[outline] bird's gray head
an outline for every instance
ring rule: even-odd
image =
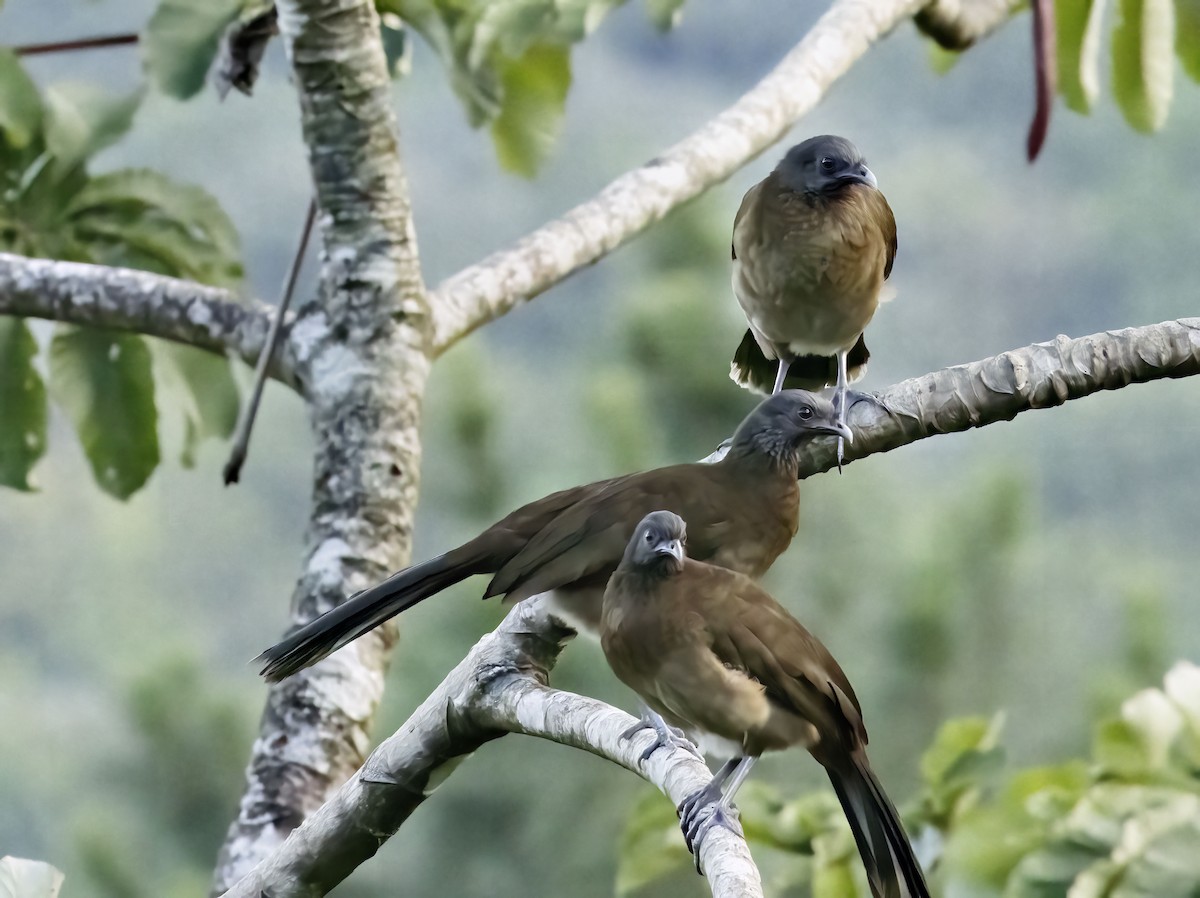
[[[823,135],[805,141],[791,148],[776,169],[785,185],[792,190],[810,194],[829,196],[852,184],[863,184],[877,189],[877,180],[854,145],[843,137]]]
[[[623,564],[665,574],[682,569],[685,555],[686,525],[681,517],[669,511],[659,510],[646,515],[637,526],[626,548]]]
[[[740,425],[734,435],[729,455],[765,455],[780,464],[792,468],[798,465],[800,449],[808,439],[818,436],[841,436],[848,442],[853,442],[853,434],[845,424],[839,422],[837,413],[831,401],[804,390],[790,389],[780,392],[762,401]]]

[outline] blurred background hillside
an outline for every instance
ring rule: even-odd
[[[766,582],[838,655],[863,699],[876,769],[901,805],[917,783],[916,758],[946,716],[1007,711],[1005,743],[1015,762],[1050,762],[1084,750],[1094,717],[1137,688],[1158,682],[1172,659],[1200,654],[1196,590],[1200,381],[1141,385],[971,433],[930,440],[805,483],[800,537]],[[205,893],[216,850],[233,813],[265,689],[247,662],[280,634],[300,557],[310,480],[310,438],[300,401],[272,384],[241,486],[220,487],[225,446],[207,443],[191,472],[171,460],[126,504],[100,493],[66,422],[55,419],[36,494],[0,493],[0,854],[48,859],[69,874],[64,896],[179,896]],[[1166,129],[1149,139],[1128,129],[1108,99],[1087,119],[1058,108],[1039,163],[1025,164],[1022,140],[1032,104],[1028,19],[1023,16],[938,76],[925,43],[906,25],[872,51],[793,134],[845,133],[863,149],[898,218],[897,299],[875,317],[867,389],[1039,341],[1197,314],[1200,271],[1196,161],[1200,88],[1182,79]],[[513,507],[559,487],[707,454],[754,403],[726,378],[726,362],[743,329],[728,284],[728,234],[741,194],[773,166],[783,144],[634,244],[464,342],[437,364],[427,402],[417,559],[458,543]],[[529,231],[691,131],[754,84],[805,32],[824,5],[691,0],[676,31],[656,34],[637,1],[617,11],[576,53],[563,138],[544,172],[531,182],[501,172],[486,134],[470,130],[438,64],[421,43],[394,92],[425,274],[430,285]],[[479,751],[337,895],[611,895],[622,822],[644,788],[635,778],[583,753],[510,736]],[[278,40],[254,96],[178,102],[150,94],[129,137],[100,156],[96,167],[150,166],[209,189],[233,217],[244,245],[248,294],[273,299],[289,260],[310,190],[294,95]],[[390,733],[502,612],[471,581],[405,615],[378,733]],[[140,29],[153,7],[151,0],[9,0],[0,13],[0,41],[11,45]],[[126,91],[140,80],[137,52],[123,48],[27,60],[39,85],[76,79]],[[609,677],[597,647],[579,644],[567,650],[553,682],[633,708],[633,698]],[[790,796],[822,780],[817,766],[795,753],[763,762],[761,775]],[[653,890],[654,895],[702,895],[706,887],[689,871]]]

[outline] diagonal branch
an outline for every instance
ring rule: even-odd
[[[229,291],[139,270],[34,258],[0,252],[0,315],[13,315],[123,330],[182,343],[221,354],[231,353],[253,366],[268,334],[273,310],[261,303],[242,304]],[[286,351],[274,359],[268,370],[272,378],[297,388],[292,354]],[[284,323],[285,334],[291,325]]]
[[[618,738],[632,719],[602,703],[554,690],[545,685],[568,633],[547,620],[540,598],[519,604],[493,633],[483,638],[397,732],[379,746],[360,771],[262,863],[226,894],[230,896],[308,896],[325,894],[378,849],[467,754],[506,732],[525,733],[587,750],[645,777],[677,802],[706,781],[706,771],[686,751],[656,752],[643,766],[636,760],[650,736],[623,743]],[[848,457],[860,458],[933,436],[1010,420],[1023,411],[1058,406],[1069,400],[1146,381],[1200,375],[1200,317],[1070,339],[1063,337],[904,381],[878,394],[888,411],[863,401],[850,410],[857,436]],[[758,874],[740,837],[716,829],[702,847],[702,862],[714,895],[760,895]],[[802,461],[803,478],[829,469],[836,464],[831,440]],[[339,665],[347,647],[317,666]]]
[[[279,849],[225,894],[230,898],[269,894],[275,898],[324,895],[376,852],[463,758],[504,733],[523,733],[587,750],[646,778],[678,804],[688,794],[706,784],[712,776],[700,761],[683,750],[657,751],[644,764],[638,759],[653,737],[648,732],[623,742],[619,735],[635,721],[630,716],[604,703],[546,687],[547,677],[570,634],[547,617],[541,598],[519,604],[495,631],[485,636],[393,736],[383,742],[350,780],[296,830]],[[718,827],[704,840],[701,856],[714,896],[749,898],[762,895],[758,874],[743,838]]]
[[[440,352],[479,327],[544,292],[579,269],[596,262],[675,209],[725,179],[783,137],[796,122],[815,107],[827,91],[878,39],[926,5],[918,0],[838,0],[776,68],[725,111],[645,165],[618,177],[594,197],[515,243],[447,279],[432,292],[435,348]],[[931,17],[931,27],[947,40],[954,25],[954,38],[979,37],[1007,18],[1014,0],[940,0],[929,8],[953,7]],[[973,14],[969,25],[959,23],[961,15]]]

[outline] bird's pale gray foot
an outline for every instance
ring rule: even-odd
[[[649,708],[643,705],[641,709],[641,720],[623,732],[620,737],[624,742],[645,729],[652,729],[656,735],[656,739],[640,756],[640,761],[644,763],[660,748],[678,748],[683,749],[703,760],[703,755],[694,743],[680,729],[669,726],[662,717]]]
[[[742,834],[733,798],[748,774],[756,757],[733,758],[724,764],[708,785],[687,796],[677,809],[681,819],[681,827],[687,846],[694,856],[697,872],[700,872],[699,850],[706,834],[715,826],[722,826],[738,834]]]
[[[848,376],[847,365],[848,351],[837,352],[837,378],[836,393],[834,399],[834,404],[838,414],[838,422],[844,425],[848,406],[847,402],[848,390]],[[839,436],[837,443],[837,462],[839,473],[842,473],[844,453],[844,439]]]
[[[781,355],[778,361],[778,366],[776,380],[772,392],[772,396],[782,391],[785,380],[792,360]]]

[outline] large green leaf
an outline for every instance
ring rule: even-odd
[[[141,38],[146,67],[152,80],[163,92],[180,99],[189,98],[201,90],[218,48],[220,39],[226,28],[238,18],[244,4],[241,0],[162,0],[148,22]]]
[[[236,425],[239,407],[239,395],[228,360],[218,355],[192,347],[165,341],[152,341],[151,346],[156,362],[156,383],[170,391],[173,405],[181,411],[184,419],[184,440],[180,462],[186,467],[193,467],[195,460],[195,449],[200,441],[211,437],[228,438]]]
[[[507,100],[491,128],[499,160],[505,168],[531,178],[551,150],[560,132],[566,97],[571,81],[569,53],[564,47],[538,45],[530,48],[521,58],[502,65],[501,84]]]
[[[44,384],[32,362],[38,350],[36,343],[23,319],[0,317],[0,483],[20,490],[30,490],[29,473],[44,451],[46,438],[46,398]]]
[[[0,49],[0,131],[8,144],[18,148],[26,146],[40,128],[42,115],[42,102],[35,86],[24,70],[15,54],[10,49]]]
[[[52,341],[50,352],[51,393],[73,423],[99,487],[116,497],[124,500],[145,484],[160,460],[150,353],[142,337],[94,328],[59,328]]]
[[[197,186],[179,184],[152,170],[122,170],[91,179],[69,202],[64,215],[85,241],[93,237],[106,247],[102,260],[110,264],[138,265],[133,261],[120,261],[120,248],[127,247],[141,259],[158,259],[160,264],[150,266],[156,271],[218,285],[234,284],[241,276],[239,240],[231,221],[211,195]],[[113,257],[112,245],[116,245],[117,258]]]
[[[65,876],[49,863],[6,856],[0,859],[0,898],[57,898]]]
[[[125,96],[114,96],[89,84],[62,84],[49,87],[44,94],[47,116],[45,138],[47,150],[64,166],[73,166],[120,139],[131,127],[134,115],[140,104],[143,94],[141,88]]]
[[[1135,129],[1145,132],[1155,131],[1164,124],[1169,110],[1173,90],[1175,21],[1172,0],[1120,0],[1120,19],[1113,33],[1113,87],[1115,97],[1126,119]]]
[[[1200,0],[1177,0],[1176,5],[1176,51],[1184,71],[1194,80],[1200,83]]]
[[[663,31],[669,30],[677,26],[682,18],[682,7],[685,0],[646,0],[647,12],[656,27]]]
[[[1085,113],[1091,109],[1100,93],[1099,66],[1103,16],[1106,0],[1057,0],[1055,14],[1056,23],[1058,88],[1070,108]]]

